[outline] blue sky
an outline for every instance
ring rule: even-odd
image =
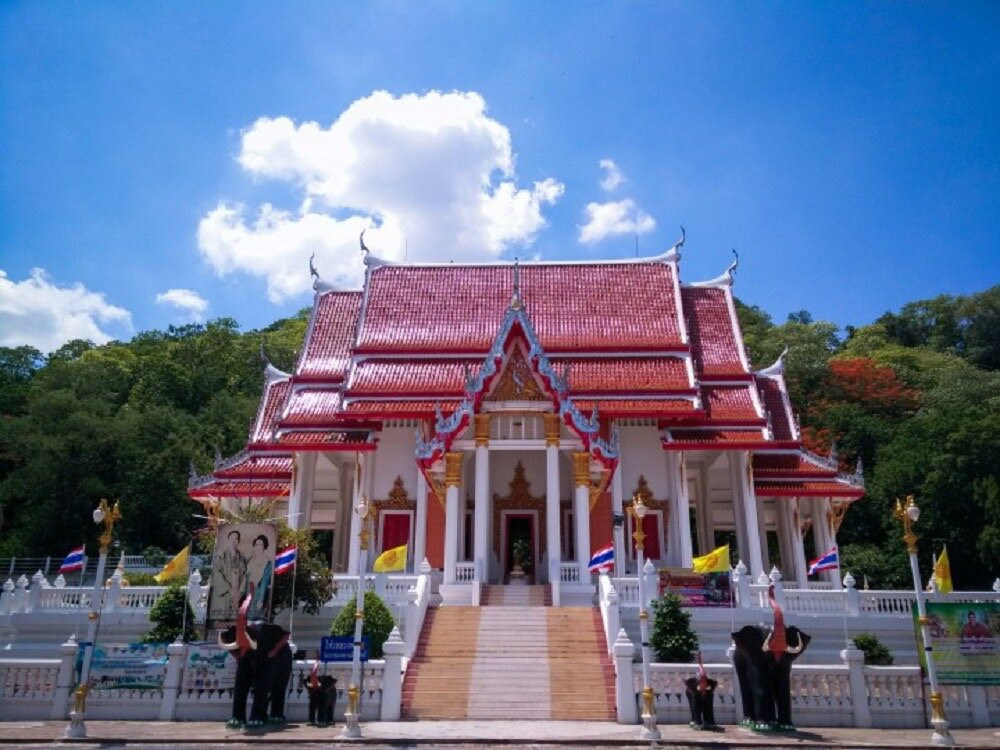
[[[115,337],[204,317],[229,316],[252,328],[310,304],[306,259],[314,251],[322,274],[347,286],[358,279],[357,228],[370,224],[373,252],[395,259],[586,258],[628,257],[662,252],[687,227],[682,275],[687,281],[715,277],[740,250],[736,295],[780,318],[801,308],[840,324],[861,324],[912,299],[979,291],[1000,281],[999,7],[994,3],[330,3],[258,4],[9,2],[0,7],[0,271],[0,343],[53,347],[69,336]],[[613,172],[599,161],[611,160],[624,180],[609,190],[599,184]]]

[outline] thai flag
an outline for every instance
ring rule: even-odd
[[[822,556],[812,561],[811,562],[808,571],[808,575],[812,575],[818,572],[827,570],[836,569],[839,567],[838,549],[835,546]]]
[[[598,572],[602,570],[607,570],[613,567],[614,555],[614,549],[611,544],[596,551],[590,560],[588,565],[590,572]]]
[[[83,569],[83,563],[85,546],[81,546],[73,550],[65,557],[59,569],[58,573],[64,573],[80,571]]]
[[[278,575],[285,573],[291,570],[295,567],[297,551],[297,546],[292,546],[280,551],[276,556],[275,561],[275,574]]]

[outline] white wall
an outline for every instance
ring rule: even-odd
[[[415,432],[413,426],[387,427],[380,433],[379,446],[375,455],[373,486],[373,499],[384,499],[388,497],[397,476],[402,477],[405,488],[410,498],[415,499],[416,493],[417,468],[414,454]]]
[[[623,500],[627,502],[638,485],[639,475],[644,476],[655,499],[666,499],[668,495],[667,470],[666,458],[662,449],[658,430],[654,425],[648,426],[624,426],[620,428]]]

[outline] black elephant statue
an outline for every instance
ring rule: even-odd
[[[768,594],[774,614],[774,626],[769,629],[757,626],[746,626],[731,635],[735,647],[734,664],[737,673],[744,714],[742,723],[758,731],[794,729],[791,714],[791,665],[809,645],[811,637],[793,626],[785,626],[781,608],[774,599],[772,585]]]
[[[334,709],[336,697],[336,679],[328,675],[318,675],[318,662],[312,669],[308,678],[303,676],[302,683],[309,694],[308,724],[315,726],[330,726],[334,721]]]
[[[252,590],[241,604],[235,625],[219,633],[218,640],[220,646],[231,653],[238,660],[233,697],[232,717],[226,724],[232,727],[260,727],[266,722],[278,724],[285,722],[285,700],[292,669],[292,652],[289,643],[289,633],[282,627],[262,622],[247,621],[247,613],[252,597]],[[249,720],[247,718],[247,701],[251,687],[254,694]]]
[[[692,677],[685,680],[686,694],[691,714],[690,727],[698,729],[711,729],[716,727],[714,716],[714,695],[719,681],[708,678],[702,660],[701,651],[698,652],[699,672],[698,677]]]

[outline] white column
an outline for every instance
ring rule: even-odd
[[[766,574],[761,547],[756,498],[753,489],[749,451],[733,451],[728,454],[736,524],[736,529],[740,552],[740,557],[748,566],[754,580],[762,573]]]
[[[613,526],[613,540],[615,551],[615,576],[625,575],[626,559],[627,553],[624,534],[625,528],[624,524],[623,497],[623,472],[621,458],[619,453],[619,462],[612,479],[612,505],[613,513],[623,518],[623,523],[619,526]]]
[[[459,499],[459,489],[461,481],[461,469],[463,456],[461,452],[453,451],[445,454],[445,483],[446,487],[445,510],[444,584],[455,583],[456,565],[458,559],[459,525],[461,521]]]
[[[575,494],[574,501],[575,536],[575,546],[577,554],[577,560],[580,567],[580,582],[586,582],[590,580],[590,576],[588,567],[590,556],[590,526],[589,522],[590,504],[590,481],[589,468],[590,456],[588,452],[582,451],[573,453]]]
[[[309,528],[315,480],[317,453],[311,452],[298,452],[294,454],[293,486],[289,500],[287,512],[287,523],[293,529]]]
[[[560,473],[559,458],[560,423],[558,414],[546,414],[544,418],[546,431],[546,550],[548,561],[548,581],[551,585],[553,606],[559,606],[558,582],[560,577],[561,547]]]
[[[490,552],[489,548],[490,528],[489,483],[489,435],[490,415],[486,413],[475,416],[475,437],[474,522],[474,541],[473,554],[480,581],[485,583],[489,581]]]
[[[713,550],[715,546],[714,520],[712,513],[712,504],[708,488],[708,468],[702,463],[698,468],[700,481],[699,480],[700,497],[696,499],[698,511],[696,513],[699,533],[699,555],[704,555]]]
[[[413,562],[414,571],[418,570],[421,563],[426,556],[426,535],[428,495],[426,480],[422,472],[418,470],[416,488],[416,513],[414,539]]]
[[[353,466],[349,463],[340,463],[338,468],[339,480],[339,489],[337,519],[334,534],[334,571],[346,572],[348,568],[349,546],[349,531],[351,523],[352,510]]]
[[[288,497],[286,512],[286,521],[291,528],[298,529],[299,525],[300,511],[302,503],[302,477],[301,466],[303,453],[295,452],[292,456],[292,473],[291,490]]]
[[[836,544],[830,525],[830,502],[828,498],[818,498],[813,498],[813,514],[812,512],[816,557],[822,556]],[[824,580],[833,583],[836,588],[840,586],[839,568],[820,572],[819,577]]]
[[[350,521],[348,568],[348,573],[357,576],[359,572],[360,540],[361,520],[354,510],[360,504],[362,496],[366,494],[367,480],[371,465],[370,454],[366,453],[359,453],[352,485],[352,502],[348,510]]]
[[[767,524],[765,503],[762,501],[756,501],[756,505],[758,516],[758,527],[764,568],[765,572],[769,572],[772,568],[772,564],[770,560],[769,546],[767,540]]]
[[[692,564],[692,543],[690,527],[690,504],[683,453],[676,451],[666,451],[667,463],[668,493],[672,501],[672,505],[669,522],[670,528],[670,540],[674,548],[668,550],[668,564],[677,567],[690,568]]]
[[[799,588],[805,588],[807,584],[807,568],[801,531],[798,509],[798,498],[777,498],[779,523],[785,528],[785,537],[787,549],[783,551],[787,561],[786,566],[791,577],[796,581]]]

